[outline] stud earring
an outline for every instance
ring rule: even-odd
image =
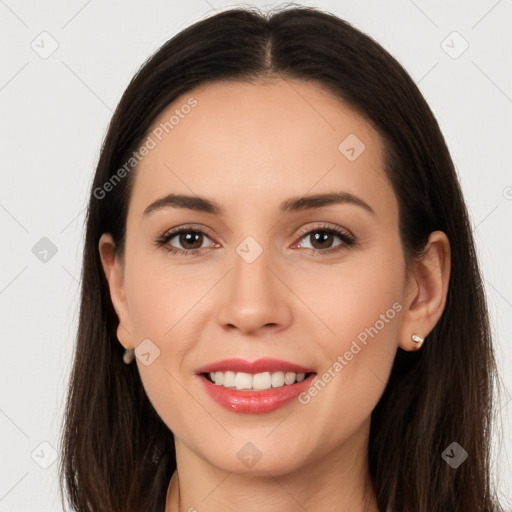
[[[124,363],[128,365],[129,364],[133,361],[135,356],[134,351],[133,349],[128,349],[126,347],[123,355],[123,359]]]
[[[120,341],[118,337],[117,336],[114,338],[116,342],[121,344],[124,349],[123,356],[123,362],[128,365],[132,363],[135,357],[134,349],[130,349],[124,346],[124,344]]]
[[[123,344],[124,349],[123,358],[123,362],[128,365],[131,364],[135,357],[134,349],[125,348]]]
[[[418,350],[422,345],[425,339],[415,334],[414,333],[411,337],[412,341],[414,341],[416,344],[416,350]]]

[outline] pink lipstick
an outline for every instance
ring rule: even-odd
[[[251,361],[235,358],[216,362],[202,367],[196,372],[210,397],[220,405],[233,412],[249,414],[258,414],[271,412],[288,403],[309,387],[316,374],[313,369],[285,361],[267,358]]]

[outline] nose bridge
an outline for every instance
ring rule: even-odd
[[[268,267],[272,265],[272,256],[267,245],[265,248],[252,237],[247,237],[236,249],[236,255],[233,262],[234,268],[232,277],[234,289],[237,293],[242,293],[242,295],[253,292],[257,294],[270,292],[269,288],[272,284],[268,281],[271,273]]]
[[[253,237],[246,237],[236,248],[233,260],[233,269],[227,281],[227,288],[219,309],[219,322],[224,325],[234,326],[245,332],[253,331],[265,326],[271,325],[275,326],[287,323],[290,317],[289,306],[286,302],[283,286],[270,269],[276,266],[270,249],[259,242]]]

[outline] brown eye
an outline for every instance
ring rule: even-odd
[[[156,240],[157,245],[165,248],[166,250],[175,254],[184,255],[191,255],[195,254],[205,247],[208,247],[204,244],[205,240],[210,240],[202,230],[193,229],[184,227],[167,233]]]
[[[172,237],[173,238],[177,238],[181,247],[177,248],[189,249],[191,250],[201,248],[203,241],[203,235],[201,232],[193,231],[185,231]]]
[[[333,242],[334,235],[325,231],[316,231],[308,235],[310,238],[313,248],[318,249],[329,249]]]
[[[303,234],[301,240],[309,241],[310,247],[305,246],[303,242],[299,243],[301,247],[312,250],[319,253],[327,253],[336,252],[347,248],[355,244],[355,239],[347,233],[338,229],[330,227],[319,227]],[[336,238],[342,241],[334,245],[334,243]]]

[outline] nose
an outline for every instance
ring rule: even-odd
[[[218,323],[227,330],[238,330],[241,334],[248,335],[264,334],[271,331],[275,333],[288,327],[292,317],[291,305],[290,301],[293,295],[283,282],[287,280],[280,275],[279,268],[266,251],[264,251],[256,260],[249,263],[236,253],[234,259],[234,267],[225,280],[221,295],[222,299],[218,312]]]

